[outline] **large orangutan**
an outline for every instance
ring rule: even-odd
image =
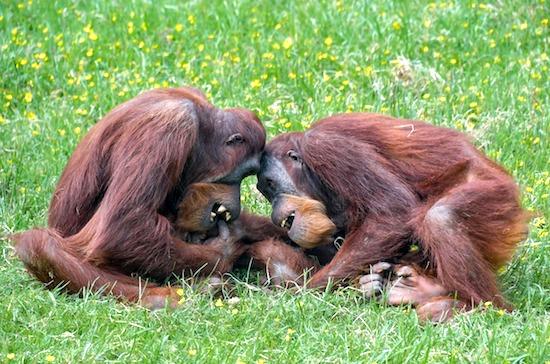
[[[150,283],[146,287],[133,274],[159,281],[191,271],[206,274],[227,272],[245,249],[228,227],[240,214],[240,183],[243,178],[257,172],[261,153],[265,143],[265,130],[253,112],[243,109],[220,110],[211,105],[200,91],[190,88],[152,90],[119,105],[94,126],[76,148],[59,181],[50,205],[47,229],[35,229],[14,236],[16,252],[31,273],[51,287],[63,283],[68,291],[77,293],[87,286],[96,291],[103,290],[130,301],[142,300],[145,305],[155,307],[164,304],[166,298],[176,298],[175,290]],[[206,206],[194,206],[208,210],[195,211],[207,217],[187,224],[187,228],[198,231],[220,230],[202,244],[193,244],[180,239],[181,231],[175,232],[174,223],[189,185],[200,182],[224,185],[226,193],[219,199]]]
[[[262,158],[258,188],[273,204],[273,222],[288,229],[290,238],[302,247],[323,249],[334,257],[309,281],[309,287],[325,287],[331,279],[336,283],[360,277],[360,287],[369,294],[384,287],[390,270],[396,275],[387,293],[390,304],[414,304],[421,318],[442,321],[452,316],[452,311],[471,308],[483,301],[492,301],[497,307],[509,308],[497,287],[495,271],[510,259],[517,244],[526,237],[528,216],[521,207],[516,184],[507,172],[476,149],[462,133],[418,121],[404,120],[373,114],[357,113],[338,115],[319,121],[304,133],[289,133],[278,136],[267,145]]]

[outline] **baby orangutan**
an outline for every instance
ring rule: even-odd
[[[287,237],[286,231],[273,224],[268,218],[245,213],[240,213],[239,208],[240,204],[230,186],[212,183],[195,183],[190,186],[179,205],[178,214],[175,223],[176,231],[186,241],[207,245],[213,242],[217,244],[224,241],[228,248],[227,253],[219,263],[217,271],[221,273],[228,273],[235,264],[242,268],[250,266],[260,269],[265,269],[269,282],[275,285],[302,284],[304,272],[309,271],[314,271],[318,268],[315,262],[304,254],[300,249],[291,246],[280,240]]]

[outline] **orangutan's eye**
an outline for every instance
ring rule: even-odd
[[[245,140],[243,136],[241,134],[237,133],[232,135],[225,141],[226,145],[232,145],[241,144],[245,142]]]
[[[287,156],[292,160],[297,162],[301,161],[301,159],[299,155],[294,150],[290,150],[287,152]]]

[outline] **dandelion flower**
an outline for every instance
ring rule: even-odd
[[[24,95],[24,100],[27,104],[28,103],[32,102],[33,96],[31,92],[26,92]]]
[[[293,43],[293,41],[291,37],[287,37],[283,42],[283,47],[284,49],[288,49],[292,47]]]

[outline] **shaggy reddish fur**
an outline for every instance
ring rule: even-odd
[[[281,210],[290,203],[285,195],[301,196],[320,201],[326,208],[328,217],[336,224],[337,235],[345,235],[345,241],[332,260],[312,277],[309,287],[325,287],[330,280],[337,282],[355,278],[369,272],[370,266],[382,260],[413,265],[423,274],[431,276],[449,292],[449,297],[456,296],[469,307],[491,300],[497,307],[508,307],[497,286],[495,271],[509,261],[518,243],[526,237],[528,214],[521,208],[518,188],[512,177],[501,167],[476,150],[465,136],[457,131],[417,121],[403,120],[379,115],[358,113],[338,115],[319,121],[304,133],[291,133],[278,136],[267,145],[262,161],[258,187]],[[281,214],[274,210],[274,217]]]
[[[142,294],[155,306],[164,297],[174,296],[173,290],[161,287],[142,290],[142,282],[130,276],[135,273],[148,278],[161,281],[184,272],[201,270],[204,274],[227,271],[231,266],[222,264],[230,254],[238,254],[238,246],[232,241],[221,241],[203,245],[187,243],[178,238],[173,226],[179,202],[190,184],[197,182],[214,182],[231,185],[236,196],[232,199],[239,201],[239,184],[243,177],[256,171],[259,165],[259,157],[265,143],[265,132],[260,122],[252,112],[242,109],[220,110],[211,105],[200,91],[190,88],[152,90],[118,106],[93,127],[76,148],[59,181],[51,202],[47,229],[34,229],[14,236],[16,251],[28,270],[40,280],[52,287],[64,282],[69,292],[80,292],[82,288],[103,289],[130,301],[137,301]],[[240,211],[238,202],[232,216],[237,217]]]

